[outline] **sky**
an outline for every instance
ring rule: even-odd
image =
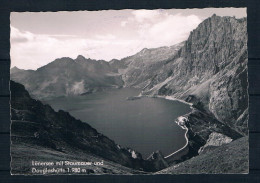
[[[75,59],[78,55],[82,55],[87,58],[110,61],[112,59],[120,59],[134,54],[145,48],[154,48],[164,46],[170,46],[186,40],[190,32],[194,29],[205,19],[215,14],[219,16],[234,16],[238,18],[246,17],[246,8],[208,8],[204,9],[172,9],[166,10],[162,9],[152,10],[113,10],[93,11],[51,12],[12,12],[10,17],[11,21],[11,29],[10,38],[11,48],[10,52],[11,56],[11,67],[15,66],[22,69],[32,69],[34,70],[51,62],[57,58],[68,57]]]

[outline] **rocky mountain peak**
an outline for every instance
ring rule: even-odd
[[[12,73],[16,73],[23,70],[21,69],[19,69],[19,68],[15,66],[16,67],[11,68],[10,71],[11,75]]]
[[[138,53],[143,54],[149,50],[148,48],[144,48]]]
[[[12,70],[18,70],[16,69],[20,70],[18,67],[15,66],[10,69]]]
[[[74,60],[85,60],[86,58],[82,55],[78,55],[76,59]]]

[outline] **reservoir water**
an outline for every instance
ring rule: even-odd
[[[186,114],[190,111],[189,105],[176,101],[172,101],[161,98],[150,98],[146,97],[135,100],[125,100],[129,97],[138,95],[141,91],[139,89],[129,88],[125,88],[121,89],[112,89],[83,96],[58,97],[44,102],[49,104],[57,111],[60,109],[67,111],[73,116],[78,119],[89,124],[99,132],[105,135],[122,146],[131,148],[141,153],[144,158],[146,158],[154,151],[159,150],[166,156],[179,149],[185,145],[186,141],[184,136],[185,130],[178,126],[174,121],[178,116]]]

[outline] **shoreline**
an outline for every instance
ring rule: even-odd
[[[140,95],[135,97],[139,98],[146,97],[158,98],[162,98],[166,100],[178,101],[179,102],[189,105],[191,109],[193,108],[192,105],[194,104],[190,103],[189,103],[183,100],[175,98],[176,97],[168,96],[163,96],[159,95],[155,96],[147,95]],[[188,129],[184,124],[183,126],[178,124],[177,121],[179,117],[181,117],[180,115],[175,121],[176,124],[177,122],[177,125],[181,127],[181,128],[186,130],[184,135],[186,142],[184,146],[176,151],[164,157],[166,159],[174,155],[187,147],[189,142],[187,135],[188,131]]]
[[[175,121],[176,124],[177,122],[177,125],[181,127],[181,128],[186,130],[185,133],[184,137],[185,136],[186,143],[183,147],[176,151],[164,157],[166,159],[174,155],[187,147],[189,142],[187,135],[188,131],[188,129],[184,124],[183,126],[178,124],[177,121],[179,117],[181,117],[180,115]],[[189,103],[183,100],[175,98],[176,97],[168,96],[156,96],[159,98],[163,98],[167,100],[178,101],[185,104],[189,105],[192,110],[192,105],[194,104],[190,103]]]
[[[155,96],[155,98],[163,98],[167,100],[176,101],[189,105],[191,108],[193,104],[180,99],[174,98],[176,97],[168,96]]]
[[[189,141],[187,136],[188,130],[188,129],[185,125],[184,127],[179,125],[181,127],[186,130],[185,135],[186,143],[183,147],[176,151],[164,157],[166,159],[174,155],[182,150],[188,146]]]
[[[192,109],[193,103],[190,103],[180,99],[178,99],[172,96],[167,96],[157,95],[153,96],[155,95],[141,95],[141,94],[137,96],[133,96],[137,99],[138,98],[146,97],[155,98],[162,98],[167,100],[176,101],[189,105]]]

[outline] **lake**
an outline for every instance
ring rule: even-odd
[[[135,100],[125,100],[129,97],[138,95],[141,91],[139,89],[131,88],[124,88],[120,89],[112,89],[83,96],[58,97],[44,102],[49,104],[57,111],[60,109],[67,111],[76,118],[88,123],[99,132],[105,135],[122,146],[131,148],[141,153],[144,158],[146,158],[154,151],[159,150],[166,156],[183,147],[186,142],[184,135],[185,131],[174,122],[177,117],[190,112],[190,106],[181,102],[168,100],[161,98],[151,98],[145,97]]]

